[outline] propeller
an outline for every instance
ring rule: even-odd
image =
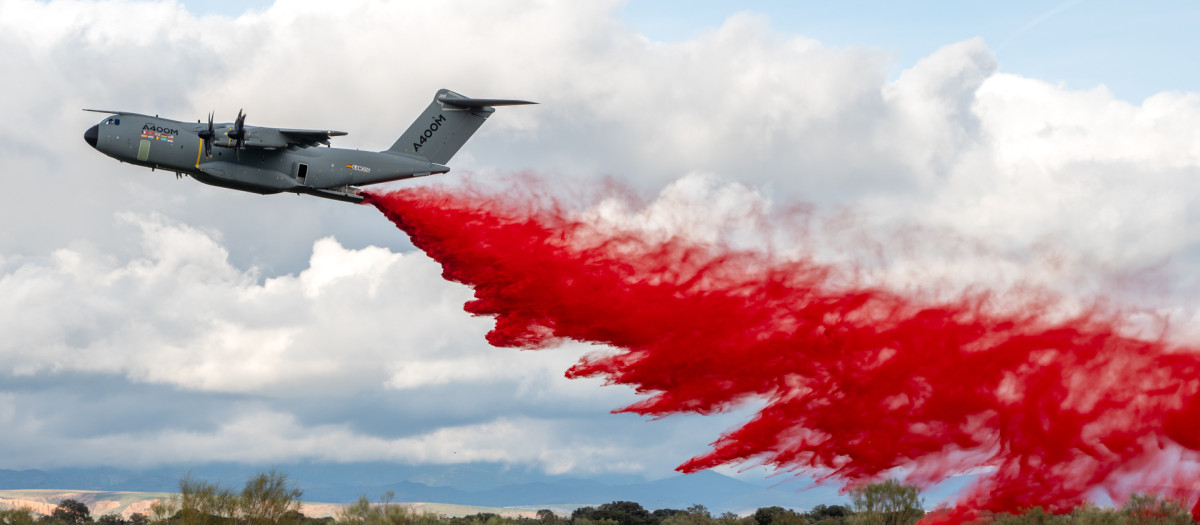
[[[200,131],[197,135],[202,139],[206,158],[212,158],[212,149],[213,137],[215,136],[214,123],[213,124],[214,113],[210,112],[207,129]]]
[[[240,109],[236,120],[234,124],[234,128],[227,133],[228,138],[236,143],[232,146],[238,150],[243,149],[246,136],[244,123],[246,116],[243,111]]]

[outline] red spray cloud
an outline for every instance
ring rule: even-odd
[[[752,420],[720,437],[709,452],[686,461],[678,470],[692,472],[728,463],[759,462],[786,470],[810,472],[851,484],[905,472],[908,481],[926,486],[967,471],[978,476],[950,511],[930,519],[960,522],[978,519],[980,511],[1016,512],[1034,505],[1065,513],[1100,489],[1119,500],[1136,491],[1161,493],[1191,503],[1200,492],[1200,354],[1162,340],[1125,336],[1118,316],[1089,311],[1065,319],[1053,299],[1030,299],[1000,308],[994,294],[978,291],[939,301],[854,283],[844,270],[803,257],[789,257],[590,223],[537,190],[520,197],[474,189],[424,187],[371,195],[367,198],[443,268],[444,278],[471,286],[476,294],[465,311],[496,318],[487,342],[501,347],[542,348],[567,339],[609,345],[617,352],[586,357],[567,372],[568,377],[599,376],[648,396],[622,411],[659,416],[684,412],[713,413],[756,398],[767,402]]]

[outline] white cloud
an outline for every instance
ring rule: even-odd
[[[643,207],[621,196],[611,196],[579,213],[579,219],[585,222],[595,224],[600,231],[618,230],[640,232],[649,239],[659,241],[677,237],[700,243],[734,242],[748,248],[760,249],[771,241],[763,235],[773,228],[765,223],[772,217],[771,201],[754,189],[708,174],[695,173],[683,177],[667,185],[654,200]]]
[[[0,343],[0,359],[6,367],[24,374],[70,371],[120,373],[136,379],[213,392],[277,392],[313,382],[380,384],[386,379],[378,364],[403,361],[413,350],[438,352],[452,346],[478,348],[489,323],[463,314],[460,307],[471,296],[467,289],[441,281],[438,266],[419,254],[403,255],[374,247],[350,251],[328,238],[315,241],[309,268],[298,274],[259,279],[256,270],[242,271],[230,265],[226,251],[211,234],[156,216],[125,216],[125,220],[141,229],[142,253],[123,262],[110,255],[60,249],[48,260],[27,260],[0,277],[0,291],[5,297],[3,331],[17,336]]]
[[[282,400],[283,410],[230,397],[231,406],[205,430],[138,428],[80,438],[40,434],[57,425],[21,404],[16,394],[0,395],[0,439],[26,450],[20,466],[35,458],[57,464],[70,460],[90,465],[99,456],[125,465],[167,462],[328,460],[457,463],[483,461],[533,465],[555,473],[574,468],[583,471],[637,470],[644,467],[613,443],[587,437],[562,420],[519,415],[546,406],[569,418],[618,406],[632,400],[626,391],[597,395],[598,380],[568,381],[561,374],[587,347],[545,353],[489,348],[482,337],[491,320],[470,317],[460,310],[470,291],[440,279],[440,267],[419,253],[400,254],[376,247],[350,251],[330,238],[316,240],[309,268],[297,274],[258,279],[255,271],[232,268],[214,235],[160,217],[123,214],[123,220],[140,230],[141,251],[126,261],[116,256],[61,249],[47,259],[14,260],[0,277],[1,332],[12,335],[0,344],[0,366],[19,376],[70,379],[80,374],[123,375],[131,382],[159,383],[202,394],[242,395]],[[436,394],[446,406],[418,406],[407,416],[428,419],[422,412],[460,412],[478,422],[446,426],[407,437],[389,438],[353,430],[358,393],[392,388],[404,391],[439,386],[477,396],[470,387],[483,383],[493,389],[493,398],[476,410],[451,409],[463,395]],[[348,405],[343,422],[310,425],[300,422],[286,407],[327,398]],[[510,403],[511,416],[493,414],[489,407],[495,402]],[[378,415],[396,418],[396,411],[383,409]],[[112,410],[139,410],[131,405]],[[428,391],[418,401],[427,405]]]
[[[18,465],[87,465],[116,460],[122,467],[138,467],[162,464],[202,464],[215,461],[260,464],[287,463],[301,458],[314,461],[355,462],[388,461],[415,464],[454,464],[482,462],[532,466],[554,475],[569,472],[634,472],[646,468],[620,444],[581,435],[559,422],[523,417],[499,417],[475,424],[448,425],[409,437],[387,438],[358,432],[344,424],[305,425],[294,416],[251,403],[229,406],[220,425],[202,432],[181,427],[152,432],[122,432],[75,438],[60,435],[38,436],[45,428],[35,419],[20,419],[14,415],[13,396],[0,395],[0,421],[7,425],[2,434],[14,452],[35,455],[19,459]]]

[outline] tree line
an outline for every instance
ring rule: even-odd
[[[271,471],[253,476],[239,492],[187,476],[180,480],[180,493],[152,504],[149,513],[134,513],[128,518],[111,512],[93,520],[87,505],[74,499],[65,499],[48,515],[38,515],[28,508],[0,510],[0,525],[279,525],[913,525],[926,516],[919,488],[892,480],[861,485],[850,490],[850,505],[818,505],[804,513],[777,506],[760,508],[745,517],[727,512],[716,516],[699,503],[685,509],[645,509],[637,502],[621,501],[578,508],[568,516],[561,516],[548,509],[537,510],[536,518],[510,518],[487,512],[463,517],[448,517],[422,512],[391,502],[395,495],[389,492],[374,503],[364,496],[344,507],[336,517],[314,518],[302,514],[301,491],[282,473]],[[1178,502],[1151,495],[1135,495],[1118,509],[1084,505],[1067,514],[1052,514],[1037,506],[1018,514],[991,514],[983,516],[979,523],[1003,525],[1194,525],[1191,514]]]

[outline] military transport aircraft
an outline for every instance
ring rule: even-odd
[[[175,172],[177,176],[187,175],[207,184],[263,194],[291,192],[356,203],[364,199],[358,186],[448,172],[447,162],[495,110],[494,106],[535,104],[524,100],[472,99],[446,89],[440,89],[424,112],[390,148],[381,152],[315,147],[322,144],[328,146],[331,137],[347,135],[340,131],[312,130],[246,126],[244,113],[240,111],[234,122],[214,125],[211,112],[207,124],[182,122],[129,112],[85,109],[111,115],[84,132],[85,141],[100,152],[123,162]]]

